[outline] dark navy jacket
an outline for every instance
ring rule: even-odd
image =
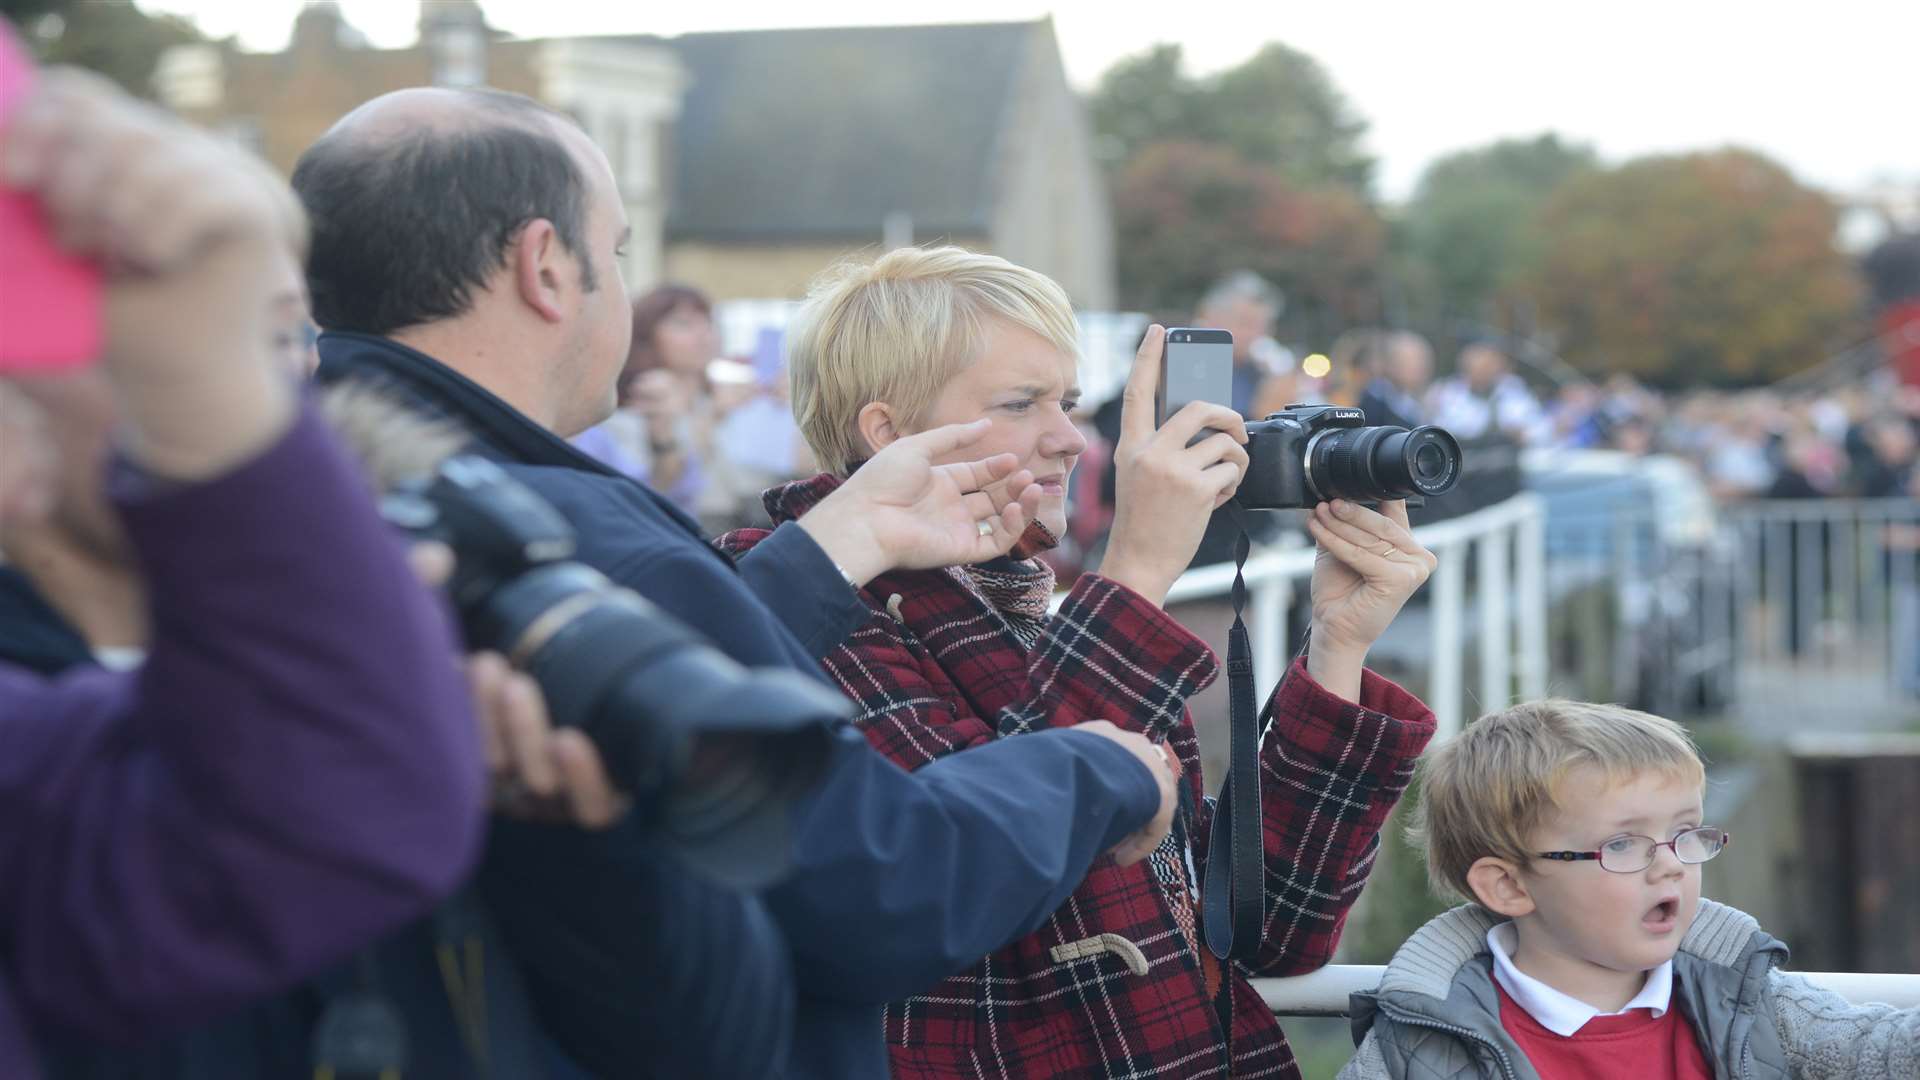
[[[708,1053],[778,1037],[792,1008],[791,1076],[885,1077],[880,1006],[930,985],[1033,929],[1071,894],[1096,858],[1150,818],[1159,798],[1150,773],[1120,746],[1094,735],[1058,730],[971,751],[909,774],[878,755],[850,725],[842,725],[826,779],[795,815],[791,876],[760,897],[739,896],[682,876],[663,889],[658,856],[634,827],[601,832],[497,823],[481,891],[513,950],[543,1024],[569,1054],[594,1070],[625,1075],[662,1065],[677,1044],[720,1040]],[[554,504],[579,533],[578,557],[691,625],[744,665],[788,667],[821,678],[818,660],[870,615],[805,531],[787,524],[736,565],[700,539],[695,523],[653,491],[589,458],[452,369],[389,340],[332,332],[321,337],[321,381],[371,378],[424,410],[460,421],[475,434],[475,445]],[[766,941],[784,936],[797,997],[781,996],[788,956],[771,956]]]

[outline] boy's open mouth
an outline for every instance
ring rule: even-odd
[[[1643,918],[1643,926],[1651,930],[1662,931],[1670,929],[1676,924],[1679,911],[1679,899],[1677,897],[1664,899],[1650,908]]]

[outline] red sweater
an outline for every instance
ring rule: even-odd
[[[1690,1024],[1677,1009],[1670,1009],[1656,1020],[1649,1009],[1636,1009],[1624,1015],[1594,1017],[1571,1037],[1563,1037],[1541,1025],[1496,984],[1499,993],[1501,1026],[1518,1044],[1542,1080],[1712,1080],[1713,1076]]]

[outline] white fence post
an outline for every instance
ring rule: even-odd
[[[1503,527],[1481,537],[1477,543],[1480,673],[1480,694],[1479,709],[1482,713],[1505,708],[1512,698],[1512,644],[1510,635],[1509,548],[1507,528]]]
[[[1283,674],[1288,654],[1288,611],[1291,601],[1292,584],[1290,578],[1277,576],[1255,585],[1252,591],[1252,646],[1257,709],[1264,705]]]
[[[1548,625],[1548,603],[1545,579],[1545,523],[1544,506],[1536,496],[1517,529],[1519,549],[1517,553],[1518,630],[1520,638],[1520,695],[1522,700],[1537,700],[1547,696],[1549,681]]]
[[[1435,551],[1438,561],[1433,578],[1433,638],[1430,706],[1436,715],[1436,740],[1444,741],[1459,731],[1461,726],[1463,647],[1462,633],[1464,594],[1463,541],[1439,546]]]

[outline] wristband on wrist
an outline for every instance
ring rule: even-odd
[[[831,563],[848,586],[857,593],[861,588],[847,569],[836,561]]]

